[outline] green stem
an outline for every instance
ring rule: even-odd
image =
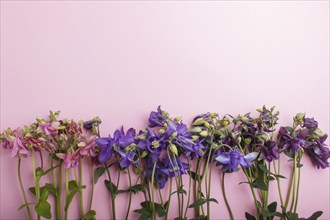
[[[168,213],[170,205],[172,192],[172,178],[170,178],[170,189],[169,190],[168,201],[166,209],[166,213],[165,220],[168,220]]]
[[[91,165],[92,177],[92,184],[90,197],[89,210],[92,210],[92,206],[94,193],[94,185],[95,187],[94,180],[94,168],[93,161],[91,161]]]
[[[191,182],[192,178],[189,178],[189,183],[188,196],[186,208],[184,215],[184,218],[182,219],[186,219],[187,213],[189,206],[191,194]],[[189,156],[187,159],[188,163],[188,167],[190,168],[190,165],[191,167]]]
[[[196,202],[199,196],[198,193],[198,185],[197,183],[199,178],[200,170],[201,159],[199,157],[198,159],[195,173],[198,178],[195,177],[194,182],[194,202]],[[195,209],[195,217],[199,216],[200,211],[198,205]]]
[[[112,211],[112,219],[115,220],[116,220],[116,216],[115,203],[114,195],[111,194]],[[110,171],[109,173],[109,168],[106,164],[105,166],[106,170],[110,183],[110,189],[112,193],[113,189],[112,186],[113,184],[111,178]]]
[[[205,183],[207,183],[208,167],[209,165],[212,152],[213,144],[213,134],[211,137],[211,142],[209,152],[205,166],[204,172],[202,178],[203,179],[205,174],[206,174],[205,181]],[[211,201],[207,200],[207,220],[210,220],[210,202]],[[209,187],[207,186],[209,185],[205,184],[206,192],[207,197],[209,195],[208,190],[211,190],[207,188]],[[207,199],[209,199],[208,197]]]
[[[293,184],[293,188],[292,197],[290,209],[290,212],[292,212],[295,200],[296,188],[296,175],[297,157],[295,153],[294,160],[294,169]]]
[[[58,220],[61,220],[62,219],[61,204],[62,187],[62,163],[60,160],[59,165],[58,182],[57,190],[56,201],[56,216]]]
[[[230,216],[230,219],[233,220],[234,220],[233,214],[231,208],[227,199],[227,198],[225,190],[225,181],[224,176],[225,178],[225,172],[223,172],[222,175],[222,192],[225,203]]]
[[[298,180],[296,194],[296,200],[294,208],[294,213],[296,213],[298,202],[299,195],[300,181],[301,172],[300,172],[301,170],[299,166],[298,168]],[[299,160],[300,162],[300,159]]]
[[[81,219],[84,215],[83,198],[83,190],[82,192],[83,188],[82,190],[83,182],[83,178],[82,165],[82,161],[80,158],[79,163],[79,187],[80,185],[79,195],[80,203]]]
[[[251,184],[252,183],[251,178],[252,180],[252,176],[250,168],[248,168],[249,172],[249,175],[243,168],[243,171],[246,176],[249,183],[250,188],[253,196],[256,209],[257,215],[257,219],[260,219],[260,213],[257,200],[254,189]]]
[[[126,220],[127,220],[129,215],[132,199],[132,191],[131,189],[132,185],[130,172],[129,167],[127,169],[129,181],[129,188],[130,186],[129,195],[129,200],[127,212],[126,216]]]
[[[175,175],[174,176],[176,182],[177,192],[177,194],[176,192],[178,199],[178,211],[180,218],[181,216],[181,208],[180,195],[178,191],[179,191],[179,181],[177,176]],[[167,152],[169,160],[174,171],[174,173],[175,173],[176,167],[175,167],[170,155],[169,149],[167,147]]]
[[[69,192],[69,179],[68,172],[68,168],[65,168],[65,191],[66,199],[68,198]],[[65,220],[69,219],[68,218],[68,212],[69,208],[68,206],[65,210]]]
[[[153,166],[152,177],[151,182],[151,186],[152,202],[152,212],[154,219],[155,220],[156,220],[156,215],[154,201],[154,179],[155,173],[157,162],[158,161],[155,161]]]
[[[290,181],[288,190],[285,203],[285,209],[287,209],[288,204],[291,193],[292,188],[293,184],[293,180],[295,172],[294,174],[294,166],[292,169],[291,179]]]
[[[19,156],[18,163],[18,177],[21,191],[24,201],[25,205],[26,203],[26,207],[28,214],[30,220],[32,220],[33,219],[31,213],[30,207],[29,207],[27,199],[23,185],[21,177],[21,159]]]
[[[276,177],[277,184],[280,200],[281,205],[283,208],[284,203],[283,205],[282,191],[281,193],[280,181],[279,177]],[[276,175],[279,175],[280,169],[280,164],[279,166],[280,162],[280,159],[278,159],[278,170],[276,170],[275,160],[273,160],[274,171]]]
[[[39,176],[38,178],[36,174],[35,161],[34,150],[32,149],[31,153],[32,165],[34,180],[35,187],[36,197],[36,202],[38,205],[40,198],[40,193],[39,180]],[[40,215],[38,213],[37,218],[38,220],[40,219]]]

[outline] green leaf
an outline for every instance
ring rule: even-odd
[[[218,202],[217,200],[213,198],[207,199],[202,198],[197,200],[195,201],[197,202],[195,202],[190,205],[189,204],[189,208],[194,208],[202,205],[206,203],[207,202],[214,202],[218,203]]]
[[[77,190],[79,188],[77,182],[78,181],[72,180],[70,181],[69,182],[69,189],[72,190]]]
[[[41,192],[40,201],[47,201],[49,193],[47,189],[47,187],[46,189],[45,186]]]
[[[43,177],[44,173],[44,172],[42,168],[41,167],[37,167],[39,168],[35,168],[37,169],[35,170],[37,179],[40,179],[42,175]]]
[[[277,202],[275,201],[273,202],[267,206],[269,212],[276,212],[277,204]]]
[[[318,211],[314,213],[313,212],[312,217],[311,215],[308,219],[307,217],[307,220],[317,220],[323,213],[323,211]]]
[[[58,194],[57,193],[57,190],[52,184],[46,183],[44,187],[48,190],[48,192],[54,195]]]
[[[183,186],[179,186],[179,189],[178,190],[173,192],[171,195],[172,195],[176,193],[181,194],[185,194],[186,196],[187,192],[183,189]]]
[[[261,180],[257,180],[251,183],[252,187],[261,189],[265,191],[269,190],[268,189],[268,186],[262,181]]]
[[[22,204],[18,209],[18,211],[29,206],[30,205],[37,204],[35,203],[25,203],[27,204]]]
[[[51,217],[51,205],[46,201],[40,201],[35,207],[35,211],[41,216],[47,219],[50,219]]]
[[[89,210],[85,215],[82,220],[96,220],[96,211],[94,210]]]
[[[264,164],[258,164],[258,166],[262,172],[263,171],[265,173],[270,173],[270,172]]]
[[[147,213],[144,213],[140,215],[138,219],[139,220],[147,220],[151,219],[151,214]]]
[[[73,198],[75,195],[77,191],[78,190],[75,190],[71,191],[66,199],[65,206],[65,211],[67,211],[71,202],[72,202]]]
[[[108,189],[111,194],[112,197],[116,197],[117,193],[118,195],[118,190],[117,186],[108,180],[104,180],[105,185],[107,189]]]
[[[104,174],[105,170],[105,168],[103,167],[99,167],[95,170],[94,175],[94,181],[93,179],[94,183],[95,184],[96,184],[99,178]]]
[[[203,215],[199,215],[199,216],[193,218],[193,220],[207,220],[207,216]]]
[[[245,216],[246,220],[256,220],[256,218],[252,215],[247,212],[245,212]]]
[[[192,171],[188,171],[188,173],[193,180],[198,181],[196,180],[201,179],[201,176]]]
[[[134,185],[128,188],[128,191],[131,191],[135,194],[139,192],[143,191],[143,188],[142,184],[138,184]]]
[[[36,195],[35,187],[30,187],[29,190],[33,195]]]

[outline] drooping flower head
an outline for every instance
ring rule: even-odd
[[[259,147],[258,150],[260,150],[260,158],[262,159],[266,159],[267,162],[270,162],[274,160],[278,160],[279,158],[279,150],[275,141],[274,141],[269,140],[264,142],[263,146]]]
[[[257,158],[258,154],[257,152],[253,152],[243,156],[239,149],[235,148],[236,149],[230,150],[227,152],[219,152],[217,156],[216,155],[215,160],[221,164],[222,164],[222,169],[223,171],[232,172],[237,172],[240,165],[243,168],[247,168],[251,166],[253,161]]]

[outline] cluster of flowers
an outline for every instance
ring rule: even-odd
[[[111,195],[112,205],[112,217],[116,220],[115,205],[116,194],[130,193],[126,219],[128,219],[133,193],[143,192],[145,200],[141,204],[141,209],[133,211],[139,215],[139,219],[156,219],[161,216],[167,219],[172,195],[177,193],[178,205],[178,215],[176,219],[187,219],[187,211],[191,208],[195,209],[195,219],[210,219],[210,202],[217,202],[211,195],[212,170],[217,166],[222,174],[222,193],[231,219],[235,219],[225,192],[225,174],[242,171],[246,177],[255,203],[256,212],[254,216],[246,212],[246,219],[272,219],[276,216],[289,220],[298,218],[297,209],[300,177],[301,159],[306,151],[315,167],[323,169],[329,167],[330,152],[325,143],[327,135],[320,130],[316,121],[300,113],[294,117],[292,126],[281,127],[275,135],[279,112],[272,108],[260,108],[258,117],[252,117],[250,113],[234,117],[230,115],[220,116],[216,113],[201,114],[194,118],[190,127],[184,124],[181,117],[173,118],[159,106],[157,110],[150,113],[147,129],[137,132],[132,127],[126,131],[122,128],[115,131],[113,136],[100,137],[99,128],[101,120],[97,117],[89,121],[76,123],[72,120],[57,120],[59,112],[51,112],[49,120],[39,119],[29,127],[19,128],[13,131],[9,128],[0,135],[1,146],[12,151],[12,157],[18,157],[20,166],[20,160],[31,155],[34,171],[35,185],[31,192],[36,195],[35,209],[38,217],[50,218],[50,205],[42,195],[46,192],[53,193],[56,199],[56,219],[62,219],[61,206],[62,166],[66,169],[66,190],[65,219],[67,219],[68,208],[76,192],[80,193],[80,219],[95,219],[96,213],[92,208],[92,202],[94,185],[103,173],[109,174],[105,184]],[[88,212],[84,212],[83,207],[82,190],[86,188],[82,181],[82,169],[81,164],[84,157],[90,158],[92,171],[92,192]],[[285,177],[279,174],[281,154],[291,157],[292,173],[288,192],[284,201],[280,187],[280,179]],[[269,182],[276,179],[282,209],[277,211],[277,202],[268,204]],[[45,171],[43,165],[39,168],[34,168],[35,152],[39,152],[42,162],[42,151],[48,152],[51,159],[51,167]],[[119,190],[119,174],[124,171],[129,177],[130,187],[125,190]],[[49,173],[52,177],[52,182],[42,187],[38,186],[41,176]],[[79,164],[79,180],[75,172],[75,180],[68,180],[68,168],[76,169]],[[32,219],[29,203],[26,198],[19,173],[21,188],[29,218]],[[113,182],[109,171],[111,167],[117,167],[118,177],[117,183]],[[189,186],[188,193],[184,188],[182,176],[189,173]],[[132,185],[130,169],[137,175],[140,184]],[[169,183],[169,193],[165,203],[161,190]],[[160,204],[155,201],[155,186],[159,191]],[[316,212],[309,219],[317,219],[323,212]],[[172,192],[172,179],[175,179],[176,191]],[[55,170],[58,178],[56,186],[54,176]],[[53,166],[53,160],[57,160],[57,165]]]

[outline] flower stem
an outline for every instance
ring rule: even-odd
[[[298,203],[299,193],[300,181],[301,171],[300,173],[301,169],[300,168],[302,167],[298,167],[298,180],[296,194],[296,200],[294,208],[294,213],[296,213]],[[300,162],[300,159],[299,160]]]
[[[131,189],[132,185],[130,172],[129,167],[127,169],[129,181],[129,188],[130,186],[129,195],[129,200],[127,212],[126,216],[126,220],[127,220],[129,215],[132,199],[132,191]]]
[[[154,179],[155,173],[157,162],[158,161],[155,161],[153,166],[152,177],[151,182],[151,186],[152,202],[152,212],[154,219],[155,220],[156,220],[155,206],[154,203]]]
[[[83,160],[79,159],[79,187],[80,185],[79,194],[79,198],[80,204],[79,202],[80,209],[80,213],[82,219],[84,216],[83,198],[83,193],[82,188],[83,184],[83,180],[82,165],[82,161]]]
[[[233,214],[231,208],[227,199],[226,193],[225,190],[225,181],[224,176],[225,178],[225,172],[223,172],[222,175],[222,192],[225,203],[229,213],[230,217],[231,220],[234,220]]]
[[[115,201],[114,194],[113,196],[111,192],[111,196],[112,210],[112,219],[115,220],[116,220],[116,216],[115,205]],[[106,164],[105,166],[108,176],[108,178],[110,182],[110,190],[113,191],[112,187],[113,185],[111,178],[111,176],[109,170],[109,168]]]
[[[21,191],[24,201],[25,205],[26,203],[26,208],[28,213],[29,219],[32,220],[32,217],[30,207],[29,207],[27,199],[23,185],[21,177],[21,158],[19,158],[18,161],[18,177]]]
[[[66,195],[66,199],[68,198],[69,192],[69,181],[68,172],[68,168],[66,168],[65,171],[65,188],[66,192],[65,190]],[[69,219],[68,218],[68,206],[65,210],[65,220]]]
[[[199,178],[200,170],[201,159],[199,157],[198,159],[195,173],[196,175],[194,181],[194,202],[196,202],[199,196],[198,193],[199,193],[198,190],[198,185],[197,183]],[[198,205],[195,209],[195,217],[199,216],[200,211]],[[197,175],[197,179],[196,177]]]
[[[59,162],[59,166],[58,181],[57,192],[58,192],[56,196],[56,216],[58,220],[61,220],[62,219],[61,206],[61,202],[62,186],[62,162]],[[55,182],[54,183],[55,185]]]
[[[291,179],[290,181],[288,190],[285,203],[285,209],[287,209],[289,200],[290,197],[293,184],[293,180],[295,172],[294,174],[294,166],[292,169]]]
[[[293,182],[293,186],[292,199],[290,208],[290,212],[292,212],[295,200],[296,188],[296,175],[297,157],[295,153],[294,160],[294,171]]]
[[[172,190],[172,178],[170,178],[170,186],[168,198],[168,201],[166,209],[166,213],[165,220],[168,220],[168,214],[171,200]]]
[[[192,178],[189,178],[189,184],[188,195],[186,208],[185,213],[183,219],[186,219],[187,213],[189,206],[191,194],[191,182]],[[190,170],[190,166],[191,166],[189,157],[187,157],[188,165]]]
[[[94,193],[94,185],[95,187],[94,180],[94,166],[92,161],[91,160],[91,164],[92,178],[92,184],[90,197],[89,210],[92,210],[92,206]]]
[[[276,178],[278,189],[280,200],[280,201],[282,208],[284,204],[283,205],[282,191],[281,193],[280,181],[279,177],[276,177]],[[278,170],[276,170],[276,167],[275,162],[273,159],[273,163],[275,175],[279,175],[280,169],[280,159],[278,159]]]
[[[40,193],[39,180],[39,176],[38,178],[36,174],[35,161],[34,150],[32,149],[31,153],[32,165],[34,180],[36,196],[36,202],[38,205],[40,198]],[[40,219],[40,215],[38,214],[37,213],[37,218],[38,220]]]

